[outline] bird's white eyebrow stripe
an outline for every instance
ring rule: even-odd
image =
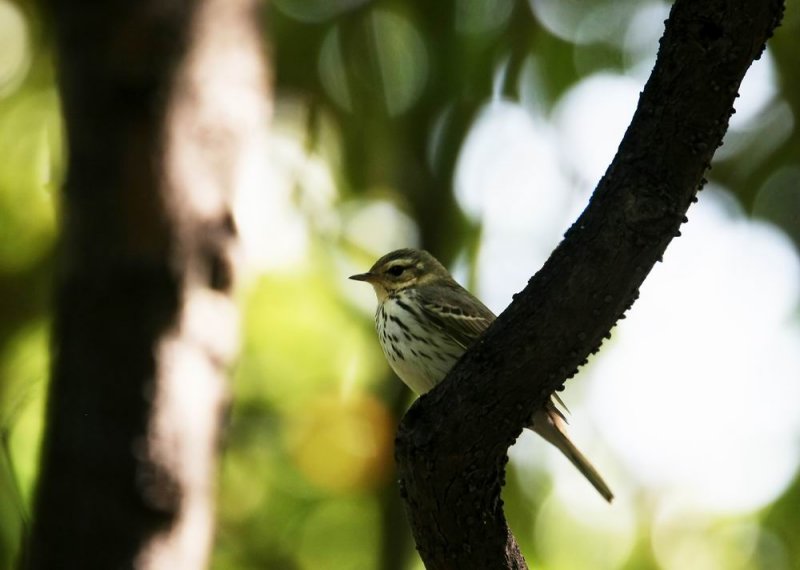
[[[387,268],[395,267],[396,266],[410,266],[411,264],[409,260],[405,259],[399,259],[397,260],[391,260],[393,261],[387,263]]]

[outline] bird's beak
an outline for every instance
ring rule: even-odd
[[[366,273],[358,274],[350,276],[349,279],[359,281],[363,281],[371,283],[376,280],[377,276],[372,273],[368,272]]]

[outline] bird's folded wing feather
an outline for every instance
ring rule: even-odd
[[[420,306],[422,313],[445,334],[466,350],[486,329],[496,318],[492,312],[476,298],[458,285],[452,288],[440,289],[433,295],[422,295]]]

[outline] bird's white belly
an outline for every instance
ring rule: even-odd
[[[416,317],[391,299],[387,299],[376,312],[376,327],[382,348],[391,367],[404,383],[418,394],[423,394],[440,382],[449,371],[463,352],[462,348],[430,325],[426,328],[421,325]]]

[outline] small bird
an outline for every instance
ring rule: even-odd
[[[418,394],[424,394],[442,380],[460,357],[497,317],[479,300],[455,281],[445,267],[426,250],[400,249],[389,253],[378,259],[368,272],[351,276],[350,279],[367,282],[373,286],[378,300],[375,322],[380,344],[391,367],[404,383]],[[554,394],[543,408],[534,412],[528,427],[561,451],[607,501],[611,501],[614,495],[596,470],[570,440],[565,431],[566,423],[564,416],[557,408],[553,399],[561,400]]]

